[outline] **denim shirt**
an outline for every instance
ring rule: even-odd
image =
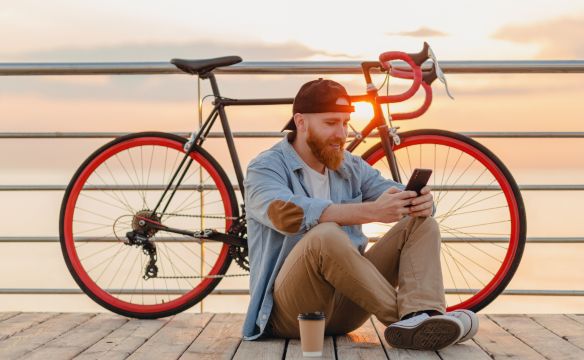
[[[333,203],[357,203],[373,201],[392,185],[403,191],[404,185],[382,177],[379,170],[373,168],[360,157],[345,151],[343,161],[339,169],[335,171],[329,170],[329,177],[331,200],[311,198],[307,189],[302,161],[290,142],[292,138],[288,135],[269,149],[262,152],[249,163],[244,183],[250,271],[250,300],[242,331],[244,340],[255,340],[264,334],[273,305],[273,286],[277,275],[285,259],[295,245],[307,231],[318,224],[318,220],[325,209]],[[346,231],[355,247],[363,254],[368,241],[360,225],[342,226]]]

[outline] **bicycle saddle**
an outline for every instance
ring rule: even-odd
[[[171,63],[181,70],[187,73],[192,74],[198,74],[205,73],[209,72],[213,70],[217,67],[233,65],[242,61],[242,58],[238,56],[224,56],[226,57],[221,57],[206,59],[191,60],[185,59],[171,59]]]

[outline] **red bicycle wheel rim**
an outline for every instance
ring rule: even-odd
[[[159,145],[183,151],[182,144],[167,138],[149,136],[130,139],[116,144],[110,147],[91,160],[79,175],[72,187],[68,198],[64,216],[64,233],[66,250],[72,267],[80,280],[90,292],[102,301],[112,306],[129,312],[150,314],[168,311],[185,305],[192,299],[200,295],[213,282],[214,278],[206,278],[193,289],[177,298],[165,303],[146,305],[127,302],[113,296],[96,284],[86,272],[77,255],[72,228],[75,205],[80,192],[91,173],[105,161],[115,154],[127,149],[137,146],[150,145]],[[196,152],[190,156],[206,170],[213,179],[221,196],[224,206],[225,214],[231,214],[232,210],[229,193],[219,174],[209,161],[200,154]],[[229,244],[224,244],[214,265],[208,275],[219,275],[222,267],[229,255]],[[226,219],[226,228],[230,227],[232,219]]]
[[[499,269],[491,281],[481,290],[467,299],[455,305],[447,307],[447,311],[473,308],[489,297],[489,295],[497,290],[511,268],[516,255],[519,242],[519,231],[520,217],[517,202],[514,195],[512,187],[497,164],[484,153],[470,144],[451,137],[436,135],[425,134],[421,135],[414,135],[402,137],[400,145],[396,145],[393,149],[398,150],[404,147],[408,146],[424,144],[437,144],[449,146],[464,152],[472,156],[483,164],[493,175],[499,183],[507,201],[511,220],[511,226],[509,246],[505,257]],[[383,148],[380,148],[369,156],[366,160],[371,166],[385,156]]]

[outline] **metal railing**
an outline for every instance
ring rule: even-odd
[[[185,74],[168,62],[110,62],[96,63],[86,62],[84,63],[0,63],[0,76],[19,75],[123,75],[166,74]],[[532,61],[518,60],[516,61],[440,61],[440,66],[445,73],[460,74],[495,73],[584,73],[584,60],[570,60]],[[361,61],[302,61],[280,62],[255,62],[251,61],[220,68],[213,71],[217,74],[283,74],[287,75],[298,74],[362,74]],[[391,63],[399,69],[408,69],[404,62],[398,61]],[[430,70],[431,64],[427,63],[421,67],[425,70]]]
[[[47,75],[105,75],[184,74],[169,62],[113,62],[111,63],[0,63],[0,76]],[[440,63],[444,73],[461,74],[492,74],[496,73],[519,74],[565,73],[584,73],[584,60],[570,60],[568,61],[444,61]],[[298,62],[246,62],[223,68],[218,68],[213,72],[222,74],[361,74],[361,61]],[[2,132],[0,139],[40,139],[111,138],[124,135],[127,133],[115,132]],[[463,132],[462,134],[475,138],[584,138],[584,132]],[[584,290],[518,289],[504,290],[503,295],[543,296],[584,296]],[[69,294],[82,294],[81,289],[35,288],[0,288],[0,294],[42,295]],[[518,185],[522,191],[584,191],[584,184],[552,185]],[[0,191],[65,191],[66,185],[0,185]],[[0,243],[54,243],[60,240],[56,236],[29,236],[27,237],[0,237]],[[584,237],[531,237],[526,240],[531,243],[584,243]],[[274,138],[283,136],[280,132],[233,132],[235,138]],[[212,295],[249,295],[249,289],[214,289]],[[446,289],[446,294],[473,294],[477,289]],[[397,62],[392,64],[399,69],[406,69],[405,63]],[[208,137],[218,138],[223,137],[223,133],[210,133]],[[448,242],[464,241],[459,238],[444,238]],[[182,137],[190,134],[178,132]],[[429,70],[429,64],[422,67]],[[496,242],[503,239],[492,239]]]

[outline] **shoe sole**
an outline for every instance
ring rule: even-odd
[[[439,350],[454,343],[458,339],[461,334],[461,330],[459,325],[451,321],[444,319],[433,319],[431,318],[426,320],[418,326],[410,328],[404,327],[387,327],[384,333],[386,341],[392,346],[396,348],[402,348],[420,350]]]

